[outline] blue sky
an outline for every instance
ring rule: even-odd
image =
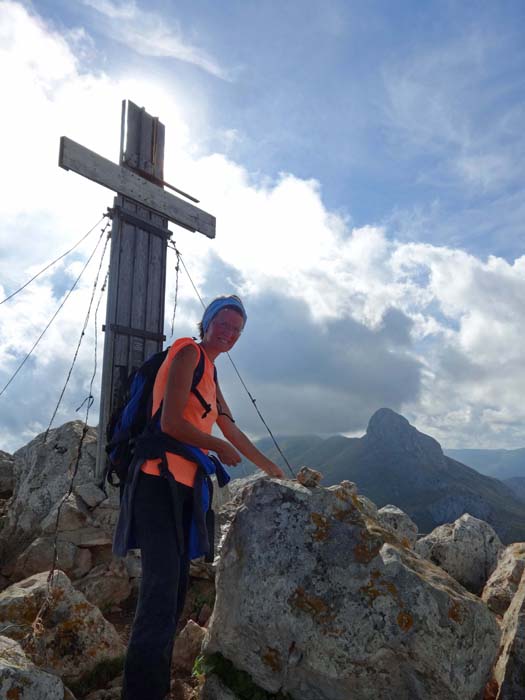
[[[356,226],[412,218],[419,239],[458,245],[475,254],[520,255],[521,243],[515,229],[518,221],[509,201],[519,201],[521,170],[512,172],[525,143],[518,130],[523,114],[524,36],[525,8],[521,2],[260,2],[155,2],[146,4],[95,0],[87,2],[38,2],[35,6],[60,32],[84,26],[97,47],[88,61],[89,68],[125,74],[129,71],[160,79],[169,90],[170,84],[183,91],[207,125],[203,148],[224,149],[224,134],[235,132],[238,138],[229,144],[229,155],[254,173],[273,178],[283,171],[321,182],[325,206],[345,212]],[[217,67],[222,79],[194,64],[171,57],[144,55],[152,50],[132,35],[141,16],[149,16],[153,30],[192,45]],[[135,8],[136,20],[126,20],[126,8]]]
[[[193,264],[204,294],[210,296],[228,287],[242,293],[257,314],[250,314],[251,335],[238,346],[238,360],[276,422],[273,432],[362,432],[372,411],[387,404],[450,446],[518,447],[524,444],[523,296],[525,289],[523,168],[524,156],[525,6],[520,2],[216,2],[144,2],[93,0],[24,3],[0,1],[0,41],[4,94],[12,94],[4,147],[14,149],[12,135],[25,140],[34,164],[14,166],[26,188],[23,197],[10,175],[3,184],[11,194],[2,205],[0,287],[8,294],[27,274],[75,241],[109,203],[111,195],[73,175],[56,172],[57,138],[62,132],[113,159],[117,156],[120,100],[129,97],[160,117],[167,127],[166,176],[169,181],[196,194],[218,218],[218,236],[208,250],[206,241],[177,239]],[[35,298],[0,307],[0,379],[8,377],[22,350],[15,329],[31,321],[36,332],[68,285],[78,260],[42,281]],[[14,395],[52,365],[58,377],[68,359],[67,342],[89,286],[88,281],[53,339],[55,351],[45,349]],[[46,389],[30,428],[10,410],[0,440],[10,449],[44,427],[54,391]],[[181,326],[190,332],[197,312],[190,290],[181,289]],[[244,414],[247,410],[225,367],[232,403]],[[37,229],[39,239],[31,247],[12,244]],[[80,388],[90,372],[87,350],[77,378]],[[246,427],[255,435],[261,429],[247,414]],[[59,418],[71,417],[72,398]]]

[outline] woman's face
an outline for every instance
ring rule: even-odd
[[[238,339],[243,329],[243,317],[235,311],[230,309],[223,309],[216,314],[210,323],[204,337],[208,346],[212,346],[220,352],[228,352],[234,345]]]

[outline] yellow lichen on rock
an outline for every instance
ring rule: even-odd
[[[276,673],[281,672],[282,668],[282,662],[281,657],[278,651],[272,647],[268,647],[262,655],[262,659],[264,664],[272,669]]]
[[[312,536],[314,540],[319,541],[324,541],[328,539],[330,530],[330,524],[328,518],[319,513],[313,512],[310,516],[311,521],[313,522],[316,528]]]
[[[307,613],[317,622],[321,624],[325,624],[330,622],[335,618],[335,614],[331,610],[329,605],[321,598],[312,594],[307,594],[303,587],[297,587],[289,600],[289,604],[293,607]]]

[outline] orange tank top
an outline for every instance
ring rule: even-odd
[[[198,385],[198,390],[206,401],[211,405],[212,409],[204,419],[202,418],[203,410],[202,405],[191,391],[182,415],[185,419],[204,433],[211,434],[212,428],[218,416],[216,397],[216,385],[214,377],[214,366],[204,351],[204,370],[202,378]],[[157,374],[153,390],[152,415],[157,411],[164,397],[168,378],[169,369],[176,354],[183,348],[189,345],[196,346],[198,353],[195,364],[196,369],[200,356],[200,349],[195,341],[190,338],[180,338],[172,345],[166,357]],[[195,463],[169,452],[166,455],[169,470],[177,481],[193,488],[197,467]],[[159,476],[159,459],[145,461],[141,468],[142,471],[148,474]],[[206,454],[208,451],[203,449]]]

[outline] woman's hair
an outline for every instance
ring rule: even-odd
[[[202,319],[197,325],[200,339],[202,340],[207,329],[207,328],[215,316],[224,309],[232,310],[239,314],[243,320],[243,327],[246,322],[247,316],[242,301],[237,295],[224,295],[215,298],[207,307],[204,312]]]

